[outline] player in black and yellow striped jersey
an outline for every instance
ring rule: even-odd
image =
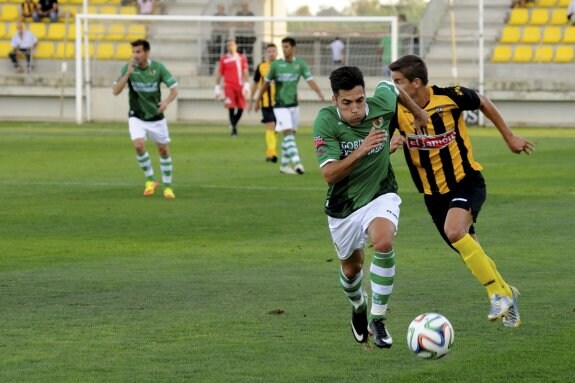
[[[255,105],[253,98],[258,89],[262,86],[264,79],[270,68],[271,63],[276,60],[278,53],[276,44],[271,43],[266,45],[265,61],[259,64],[254,74],[254,81],[251,88],[250,104],[248,108],[257,110],[261,108],[262,114],[262,118],[261,122],[265,124],[266,128],[266,134],[265,136],[267,149],[266,152],[266,161],[276,163],[278,159],[276,147],[277,145],[277,134],[275,131],[275,124],[276,122],[273,110],[273,106],[275,98],[275,87],[272,83],[269,90],[263,93]]]
[[[486,189],[481,165],[473,159],[473,151],[468,131],[465,123],[463,111],[479,109],[496,127],[513,153],[532,153],[534,146],[530,141],[514,135],[493,103],[486,97],[471,89],[459,86],[447,87],[428,86],[427,68],[423,60],[417,56],[407,55],[389,65],[394,83],[407,92],[420,107],[426,110],[429,116],[426,132],[416,132],[413,127],[413,117],[408,110],[399,105],[396,120],[391,124],[400,132],[391,140],[394,148],[403,145],[405,157],[413,180],[418,190],[422,193],[428,210],[443,239],[456,250],[478,281],[486,287],[491,304],[488,320],[502,319],[506,327],[518,327],[520,323],[517,300],[519,291],[508,285],[498,272],[495,264],[486,254],[478,242],[473,225],[486,198]]]

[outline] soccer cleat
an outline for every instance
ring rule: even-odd
[[[357,342],[362,343],[367,342],[368,338],[368,334],[367,307],[367,297],[364,292],[364,298],[366,303],[356,311],[355,309],[352,309],[352,314],[351,325],[352,331],[354,338]]]
[[[168,187],[164,188],[164,197],[168,199],[174,199],[176,198],[174,193],[171,187]]]
[[[507,313],[502,320],[505,327],[519,327],[521,323],[520,317],[518,309],[518,301],[520,293],[515,287],[509,286],[513,293],[512,300],[512,304]]]
[[[373,321],[369,322],[369,331],[372,335],[374,339],[374,343],[377,347],[382,348],[391,348],[392,344],[392,338],[387,330],[384,321],[386,320],[382,317],[371,320]]]
[[[233,126],[231,126],[231,136],[233,137],[237,137],[238,133],[237,132],[237,127]]]
[[[274,156],[266,157],[266,162],[277,163],[278,159],[277,156],[273,155]]]
[[[512,298],[504,295],[493,294],[490,301],[491,305],[490,313],[489,311],[488,316],[489,321],[493,321],[505,316],[508,312],[513,303]]]
[[[294,170],[295,170],[297,174],[303,175],[305,171],[303,165],[299,164],[295,166]]]
[[[155,189],[160,185],[155,181],[147,181],[145,185],[144,196],[153,196],[155,192]]]
[[[288,166],[283,166],[281,167],[280,168],[280,173],[284,174],[288,174],[293,175],[297,174],[295,170]]]

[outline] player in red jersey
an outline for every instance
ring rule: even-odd
[[[222,96],[222,89],[220,84],[223,76],[224,82],[224,105],[229,111],[230,128],[232,137],[237,136],[237,125],[241,117],[246,104],[246,97],[249,93],[250,89],[249,84],[249,78],[247,60],[245,56],[238,53],[236,41],[232,38],[227,40],[227,45],[228,53],[222,56],[219,61],[219,67],[216,78],[216,84],[214,90],[215,98],[219,100]]]

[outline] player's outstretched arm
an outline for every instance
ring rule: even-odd
[[[316,82],[312,79],[310,80],[307,81],[307,82],[311,89],[315,91],[320,99],[321,101],[325,101],[325,100],[324,96]]]
[[[479,95],[481,101],[480,110],[496,127],[512,152],[518,154],[524,152],[529,155],[534,151],[534,143],[519,136],[514,135],[512,131],[506,123],[497,108],[491,100],[485,96]]]
[[[428,115],[426,111],[420,108],[402,88],[396,87],[399,93],[398,98],[399,102],[403,105],[413,114],[414,118],[414,125],[415,131],[419,134],[427,134],[427,127]]]

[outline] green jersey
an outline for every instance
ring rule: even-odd
[[[266,76],[265,81],[269,82],[274,80],[275,86],[275,103],[274,107],[293,107],[298,105],[297,92],[298,83],[301,76],[306,80],[313,78],[306,64],[302,59],[294,58],[289,63],[283,59],[276,60],[271,65],[269,71]]]
[[[332,105],[321,109],[314,123],[313,132],[316,155],[321,168],[331,161],[341,160],[349,155],[362,144],[363,140],[373,128],[386,130],[387,137],[381,145],[371,150],[366,157],[362,158],[347,176],[334,184],[329,184],[325,205],[325,211],[328,216],[336,218],[344,218],[383,194],[397,191],[397,185],[390,161],[389,145],[390,133],[390,123],[396,114],[398,93],[393,83],[386,81],[382,81],[377,85],[374,96],[366,98],[366,116],[359,127],[352,127],[342,120],[336,107]]]
[[[161,95],[160,84],[164,83],[167,87],[171,88],[177,85],[177,81],[165,67],[164,65],[157,61],[149,60],[147,69],[142,69],[135,67],[128,80],[129,92],[129,104],[130,106],[129,117],[135,117],[145,121],[157,121],[163,119],[164,115],[158,111],[158,105],[161,100]],[[117,81],[127,72],[128,63],[121,69],[121,74]]]

